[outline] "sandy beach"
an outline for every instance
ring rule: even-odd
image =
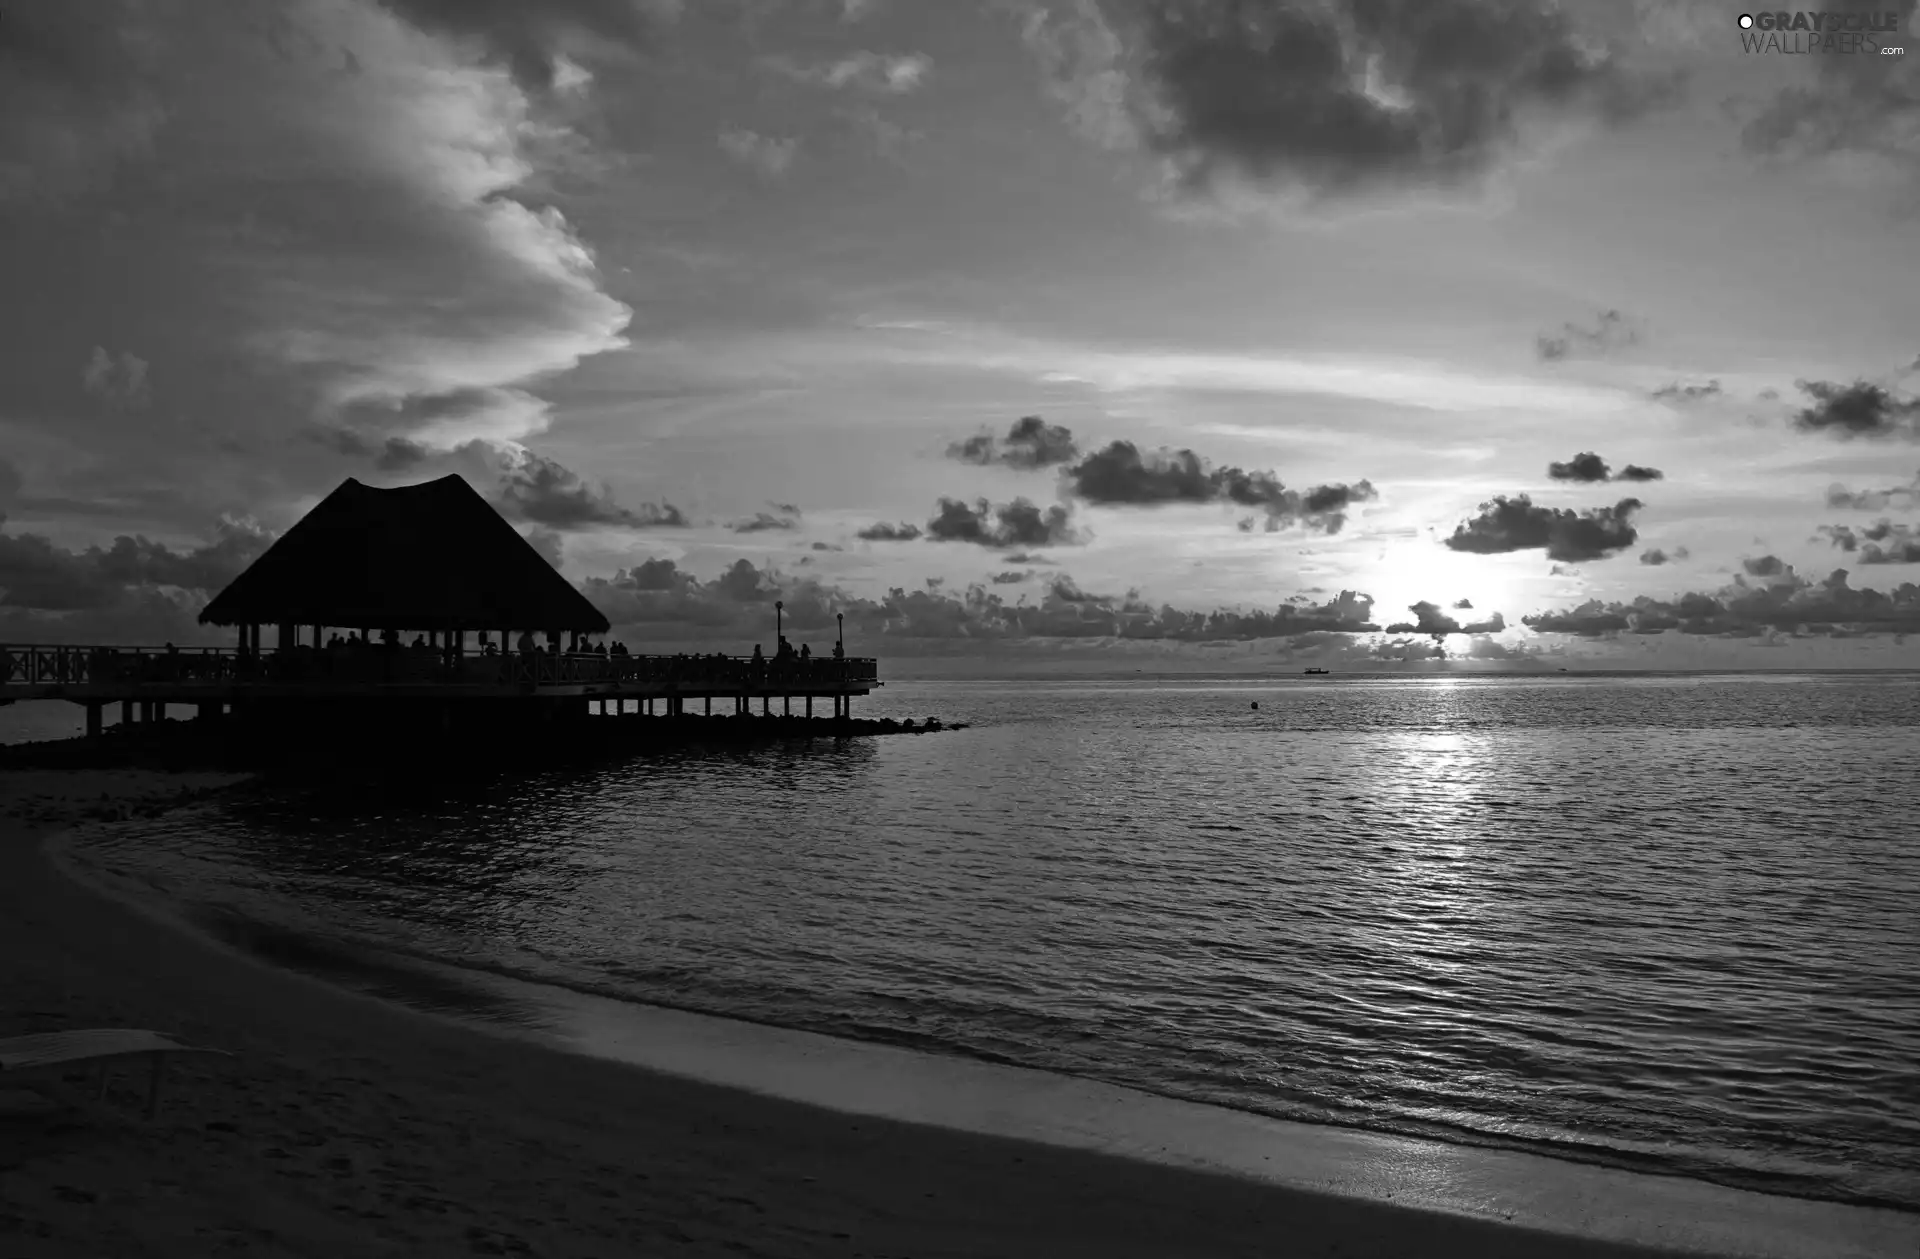
[[[66,877],[41,853],[44,838],[96,811],[150,808],[233,779],[127,771],[19,771],[0,775],[0,1036],[75,1027],[142,1026],[235,1055],[174,1066],[158,1119],[139,1119],[145,1071],[125,1071],[106,1108],[70,1108],[20,1087],[0,1087],[0,1254],[12,1259],[150,1255],[735,1255],[808,1256],[1647,1255],[1659,1252],[1032,1142],[834,1110],[484,1034],[257,963],[129,910]]]

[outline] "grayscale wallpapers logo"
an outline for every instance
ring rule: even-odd
[[[1744,13],[1737,19],[1746,52],[1797,55],[1820,53],[1879,56],[1902,56],[1907,50],[1895,40],[1900,38],[1900,14],[1894,10],[1877,13],[1814,11]]]

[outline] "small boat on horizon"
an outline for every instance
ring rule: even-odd
[[[1305,675],[1325,675],[1329,673],[1328,669],[1320,667],[1310,667],[1304,670]]]

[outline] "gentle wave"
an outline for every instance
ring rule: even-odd
[[[1797,679],[1399,680],[1256,686],[927,684],[893,687],[873,711],[975,720],[974,730],[924,737],[742,749],[460,782],[277,783],[149,825],[87,836],[86,857],[149,883],[204,915],[624,998],[1077,1074],[1261,1113],[1522,1149],[1805,1196],[1920,1210],[1920,864],[1910,767],[1920,746],[1920,683],[1910,677]]]

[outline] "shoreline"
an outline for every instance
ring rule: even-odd
[[[42,850],[63,829],[58,808],[0,825],[0,1007],[21,1012],[2,1033],[116,1023],[148,1027],[240,1053],[230,1064],[183,1064],[157,1126],[129,1134],[39,1135],[40,1155],[6,1177],[6,1217],[49,1230],[23,1254],[206,1253],[209,1231],[271,1232],[276,1253],[713,1253],[848,1254],[1259,1254],[1282,1232],[1300,1254],[1655,1254],[1632,1240],[1727,1254],[1912,1254],[1920,1217],[1728,1190],[1698,1182],[1265,1118],[1074,1079],[591,997],[570,1003],[571,1030],[545,1044],[489,1035],[253,959],[66,876]],[[92,803],[99,792],[148,797],[180,780],[165,775],[39,773],[25,777]],[[160,1193],[116,1226],[55,1191],[63,1186],[130,1203],[142,1189],[137,1168]],[[1719,1232],[1680,1231],[1702,1198],[1722,1198]],[[1585,1237],[1490,1222],[1505,1212],[1583,1229]],[[1633,1215],[1665,1192],[1681,1219],[1664,1226]],[[177,1251],[155,1246],[143,1227],[190,1227]],[[1741,1245],[1740,1230],[1793,1228],[1810,1250],[1779,1236]],[[1512,1160],[1577,1170],[1570,1182]],[[538,994],[499,989],[523,1005]]]

